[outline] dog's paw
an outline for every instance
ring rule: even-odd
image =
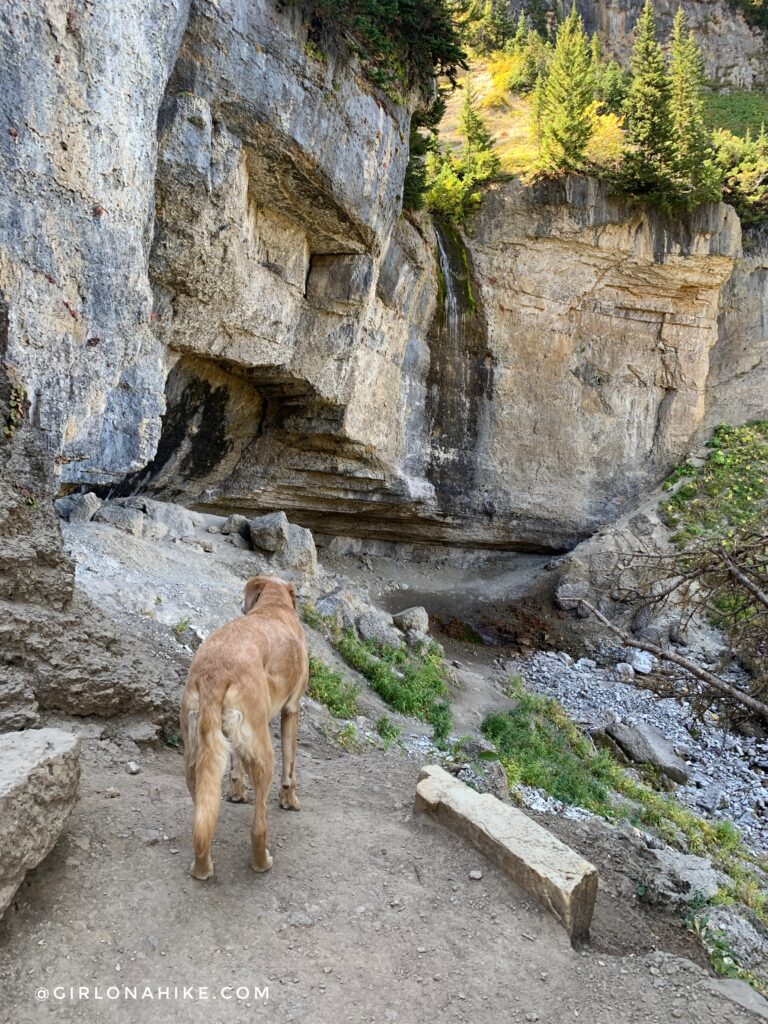
[[[252,870],[257,873],[263,873],[269,871],[273,864],[273,859],[267,850],[266,853],[266,860],[264,866],[259,866],[254,863],[253,859],[251,859],[250,864]]]
[[[239,803],[248,803],[248,795],[247,791],[243,789],[244,790],[228,791],[226,798],[228,802]]]
[[[208,858],[208,861],[202,865],[198,865],[196,860],[191,863],[189,874],[197,880],[204,881],[210,879],[214,873],[213,863],[211,858]]]
[[[286,787],[281,789],[279,795],[279,806],[284,809],[288,809],[298,811],[301,809],[301,803],[294,790]]]

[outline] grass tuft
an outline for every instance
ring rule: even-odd
[[[359,712],[359,688],[354,684],[344,680],[341,675],[316,658],[310,656],[309,663],[309,679],[308,692],[311,697],[326,706],[332,715],[337,718],[348,719],[356,717]]]

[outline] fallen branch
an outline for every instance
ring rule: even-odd
[[[650,653],[660,659],[677,665],[712,688],[738,702],[763,719],[768,722],[768,705],[733,687],[712,673],[707,671],[681,655],[663,649],[649,642],[641,642],[634,639],[625,631],[613,623],[585,599],[579,602],[604,625],[624,642],[627,646]]]

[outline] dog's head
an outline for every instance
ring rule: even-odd
[[[245,585],[242,609],[244,614],[248,614],[256,605],[266,591],[277,598],[281,596],[289,607],[297,609],[297,593],[294,584],[285,581],[278,577],[265,574],[261,574],[249,579]]]

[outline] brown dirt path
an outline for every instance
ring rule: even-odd
[[[223,804],[215,848],[216,876],[212,883],[198,884],[188,876],[190,808],[177,752],[170,750],[142,753],[140,775],[128,776],[116,747],[89,740],[84,750],[82,796],[55,851],[27,880],[0,928],[1,1019],[26,1024],[33,1021],[202,1022],[224,1024],[257,1020],[314,1024],[457,1021],[616,1024],[746,1024],[759,1019],[710,989],[708,977],[689,961],[662,954],[622,957],[572,951],[560,927],[462,841],[410,812],[418,765],[394,753],[341,754],[306,729],[298,757],[302,813],[280,812],[273,797],[268,813],[274,869],[257,877],[246,867],[250,806]],[[208,986],[209,999],[67,1001],[49,997],[58,986],[110,986]],[[269,1000],[252,997],[256,986],[269,988]],[[240,1001],[226,986],[249,988]],[[34,1000],[39,987],[50,990],[47,1001]],[[117,799],[103,795],[111,785],[121,790]],[[467,877],[477,867],[484,873],[480,882]]]

